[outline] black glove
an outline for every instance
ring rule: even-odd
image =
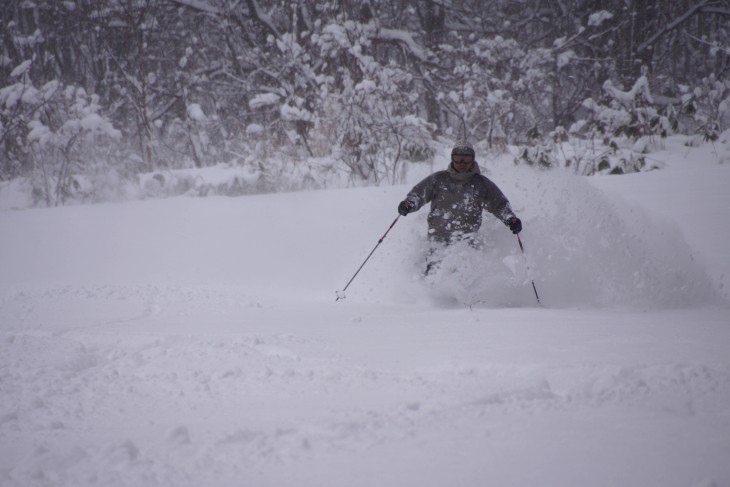
[[[510,218],[509,218],[507,222],[507,224],[512,232],[515,234],[519,234],[520,233],[522,229],[522,225],[521,221],[518,217],[514,216]]]
[[[398,213],[403,216],[405,216],[409,213],[413,211],[415,206],[414,202],[406,199],[399,204],[398,209]]]

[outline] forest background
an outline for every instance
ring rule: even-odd
[[[512,150],[516,163],[566,168],[579,174],[623,173],[657,168],[647,155],[671,134],[691,135],[687,144],[711,143],[730,126],[730,0],[424,0],[362,1],[340,0],[92,0],[58,1],[3,0],[0,22],[0,190],[25,195],[27,207],[181,194],[243,194],[329,187],[403,183],[410,164],[434,163],[439,146],[464,137],[477,143],[480,156]],[[211,177],[210,168],[226,177]]]

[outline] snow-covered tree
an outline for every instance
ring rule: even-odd
[[[431,139],[469,137],[498,149],[505,144],[524,143],[545,147],[571,131],[594,141],[598,132],[626,127],[632,137],[676,130],[710,140],[727,126],[727,74],[730,67],[730,7],[727,0],[684,0],[635,2],[583,0],[531,2],[464,0],[371,0],[320,2],[313,0],[68,0],[6,0],[0,13],[0,87],[9,99],[54,85],[62,93],[70,86],[122,133],[113,155],[95,160],[112,168],[124,160],[129,181],[135,173],[225,164],[244,166],[260,176],[266,188],[276,188],[279,177],[312,159],[335,157],[336,168],[309,177],[323,180],[334,174],[372,183],[398,181],[403,161],[429,158]],[[0,106],[0,179],[28,176],[34,170],[28,124],[51,106],[47,100],[38,105],[10,103]],[[73,104],[53,102],[57,120],[76,120]],[[632,108],[620,102],[621,93],[630,94],[638,79],[642,83]],[[15,71],[27,61],[26,80]],[[42,123],[57,134],[58,125]]]

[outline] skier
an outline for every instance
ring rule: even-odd
[[[398,207],[399,214],[405,216],[420,209],[430,201],[431,206],[428,218],[428,236],[431,243],[426,271],[427,276],[438,263],[434,256],[438,249],[443,248],[460,241],[467,241],[472,247],[476,245],[475,236],[482,223],[482,211],[485,209],[507,225],[514,234],[518,234],[522,229],[522,222],[513,212],[509,202],[496,184],[482,174],[475,158],[475,151],[469,142],[461,141],[456,143],[451,152],[451,161],[447,170],[435,172],[414,186]]]

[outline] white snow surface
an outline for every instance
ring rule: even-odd
[[[433,278],[423,279],[425,210],[399,219],[339,302],[335,298],[396,217],[396,207],[411,185],[227,198],[177,198],[101,205],[0,212],[0,485],[4,487],[63,486],[419,486],[597,486],[730,487],[730,254],[730,164],[724,163],[728,148],[718,144],[691,148],[669,141],[664,151],[649,155],[667,164],[662,170],[630,175],[585,178],[512,166],[509,158],[481,162],[524,221],[525,259],[510,231],[486,214],[481,249],[453,249]],[[538,307],[530,281],[534,280],[543,305]]]

